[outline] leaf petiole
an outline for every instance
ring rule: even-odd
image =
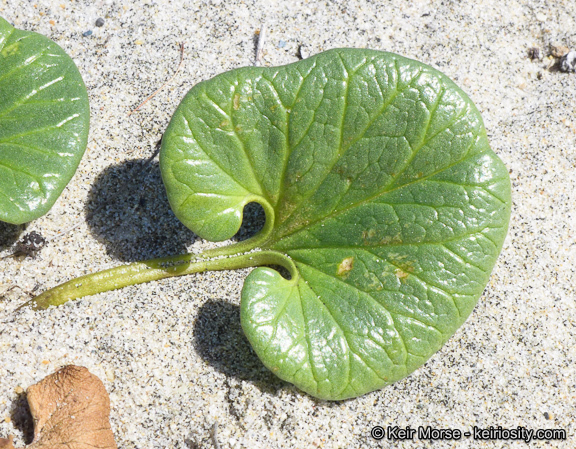
[[[33,310],[46,309],[51,306],[58,306],[72,300],[133,285],[176,276],[181,276],[198,272],[228,270],[267,265],[281,265],[289,271],[293,282],[297,282],[298,273],[291,259],[285,255],[275,251],[254,249],[247,251],[240,250],[249,241],[210,250],[198,255],[194,254],[186,254],[154,259],[121,266],[78,277],[44,292],[19,307],[32,306]]]
[[[128,264],[75,278],[46,291],[20,306],[17,310],[29,306],[34,310],[46,309],[51,306],[58,306],[72,300],[125,287],[176,276],[181,276],[206,271],[214,271],[229,270],[267,265],[278,265],[288,269],[293,283],[298,281],[299,275],[293,261],[285,254],[271,250],[262,250],[270,235],[274,225],[275,212],[268,202],[263,199],[259,199],[266,215],[264,227],[255,235],[247,240],[226,246],[212,249],[199,254],[185,254],[154,259]]]

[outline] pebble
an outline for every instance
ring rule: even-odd
[[[105,20],[102,18],[98,18],[95,23],[96,27],[101,27],[105,24]]]
[[[539,49],[535,47],[532,47],[528,49],[528,56],[531,60],[535,60],[540,59],[540,51]]]
[[[45,238],[42,235],[35,231],[32,231],[24,236],[16,245],[14,255],[18,256],[21,255],[34,255],[45,246],[46,242]]]
[[[569,52],[563,56],[560,62],[560,70],[564,72],[575,72],[576,70],[576,51],[571,51]]]
[[[562,57],[570,51],[569,48],[563,45],[552,45],[550,49],[550,53],[553,57],[560,58]]]
[[[82,35],[85,37],[88,37],[92,35],[93,34],[92,30],[87,30],[89,31],[85,31]]]
[[[301,44],[298,49],[298,54],[297,54],[301,59],[305,59],[309,57],[310,56],[310,52],[309,48],[310,47],[305,44]]]

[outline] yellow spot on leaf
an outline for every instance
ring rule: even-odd
[[[362,234],[362,238],[365,244],[369,243],[367,242],[373,239],[376,234],[376,230],[374,229],[370,229],[366,231],[363,231]]]
[[[239,108],[240,100],[240,96],[239,94],[235,94],[233,100],[233,108],[234,110],[238,110]]]
[[[398,279],[402,281],[409,277],[409,273],[406,272],[399,268],[398,268],[395,270],[395,274]]]
[[[20,43],[18,42],[17,42],[13,44],[5,47],[0,54],[4,57],[6,57],[11,56],[19,52]]]
[[[337,274],[338,276],[342,276],[347,274],[353,269],[354,261],[354,257],[349,257],[342,260],[337,269]]]

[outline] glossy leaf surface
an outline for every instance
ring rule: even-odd
[[[54,42],[39,34],[15,29],[5,20],[0,17],[0,220],[16,224],[30,221],[46,213],[52,206],[73,175],[86,148],[89,124],[89,109],[87,92],[79,72],[71,58]]]
[[[487,283],[506,235],[510,211],[510,184],[507,169],[490,148],[479,112],[467,96],[446,76],[426,65],[390,53],[340,48],[281,68],[240,68],[196,85],[180,104],[163,138],[161,169],[172,208],[183,223],[206,240],[223,240],[233,236],[241,224],[243,208],[250,201],[260,202],[266,211],[267,225],[252,241],[253,249],[276,253],[293,275],[289,281],[270,268],[257,268],[247,277],[242,294],[241,316],[244,332],[264,364],[282,378],[317,397],[329,399],[349,398],[383,387],[411,373],[437,351],[468,317]]]

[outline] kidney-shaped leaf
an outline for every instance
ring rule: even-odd
[[[40,34],[15,29],[5,20],[0,17],[0,220],[16,224],[30,221],[46,213],[54,203],[73,175],[86,148],[89,124],[89,109],[87,92],[79,72],[73,61],[57,44]]]
[[[284,67],[236,69],[199,84],[189,92],[174,115],[162,143],[161,166],[172,209],[187,226],[207,240],[229,239],[239,228],[245,203],[258,201],[266,211],[267,225],[254,242],[255,249],[283,255],[293,277],[289,281],[270,268],[257,268],[247,277],[242,294],[241,317],[244,331],[262,362],[280,377],[319,398],[342,399],[372,391],[408,375],[435,353],[468,317],[486,285],[506,235],[510,211],[510,183],[506,168],[489,146],[480,115],[470,99],[446,76],[426,65],[393,54],[366,50],[338,49]]]

